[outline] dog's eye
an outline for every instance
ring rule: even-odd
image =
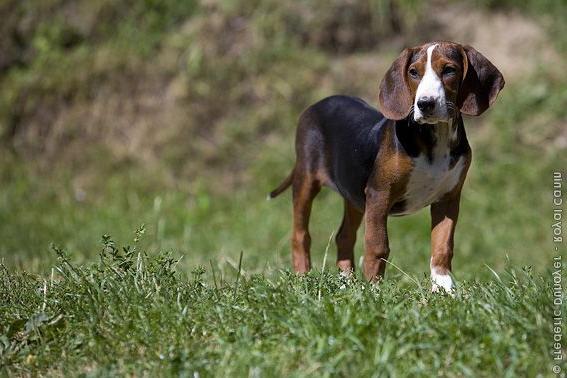
[[[409,71],[408,70],[410,76],[415,79],[419,78],[419,74],[417,70],[414,68],[410,68]]]
[[[442,74],[445,75],[451,75],[455,73],[456,71],[456,69],[454,67],[450,66],[445,66],[443,69]]]

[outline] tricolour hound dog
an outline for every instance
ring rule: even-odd
[[[368,280],[377,281],[383,276],[389,253],[387,221],[389,215],[399,216],[411,214],[429,205],[431,214],[431,275],[434,292],[440,287],[449,292],[454,288],[450,273],[455,231],[462,187],[471,162],[471,153],[461,114],[478,116],[494,102],[504,83],[503,76],[492,63],[472,47],[450,42],[435,42],[404,50],[387,71],[379,87],[380,112],[359,98],[338,95],[326,98],[307,108],[300,116],[296,137],[296,162],[289,176],[269,196],[273,198],[292,185],[293,195],[292,259],[294,270],[301,273],[310,270],[310,238],[308,226],[312,202],[323,185],[334,189],[344,197],[344,215],[336,240],[338,249],[337,267],[347,273],[354,270],[354,247],[357,230],[365,214],[365,249],[362,272]]]

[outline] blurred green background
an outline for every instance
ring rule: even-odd
[[[293,164],[293,142],[297,117],[304,108],[321,98],[337,93],[359,96],[375,105],[378,84],[387,67],[404,47],[434,40],[450,40],[470,44],[490,59],[504,74],[507,84],[493,108],[479,118],[464,120],[475,157],[464,190],[454,263],[456,278],[488,275],[487,265],[500,270],[509,262],[541,271],[551,267],[551,207],[552,171],[567,168],[567,77],[565,73],[567,38],[567,6],[564,0],[535,0],[424,1],[412,0],[319,0],[294,2],[241,0],[123,0],[0,0],[0,201],[0,259],[9,267],[47,273],[56,257],[49,247],[52,242],[68,250],[76,262],[95,260],[102,234],[108,234],[123,244],[133,239],[136,227],[146,224],[148,249],[167,249],[182,257],[181,270],[211,262],[223,269],[237,264],[239,253],[244,252],[244,270],[267,273],[290,267],[289,244],[291,217],[290,192],[268,203],[265,195],[286,176]],[[397,266],[416,275],[429,271],[429,210],[417,214],[390,220],[391,257]],[[314,266],[321,266],[328,238],[341,222],[342,203],[337,194],[326,190],[315,201],[312,224]],[[356,255],[361,256],[362,244],[360,236]],[[333,246],[328,265],[334,264]]]

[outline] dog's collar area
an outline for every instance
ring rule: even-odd
[[[397,143],[412,157],[416,157],[423,154],[433,160],[435,156],[441,150],[443,155],[447,151],[457,151],[462,141],[465,136],[461,117],[452,118],[450,122],[446,122],[433,124],[419,124],[408,117],[406,120],[396,123],[395,130]]]

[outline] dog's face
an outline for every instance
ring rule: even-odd
[[[456,110],[457,95],[463,77],[465,61],[458,46],[446,43],[442,44],[435,43],[424,47],[412,55],[407,72],[407,81],[413,101],[413,118],[419,123],[427,123],[432,124],[440,122],[447,122],[454,114]]]
[[[404,50],[386,73],[380,85],[379,102],[382,113],[389,119],[399,120],[411,116],[418,123],[435,124],[441,122],[447,122],[460,112],[471,115],[480,115],[491,105],[504,85],[504,79],[496,67],[482,55],[471,47],[451,42],[436,42]]]

